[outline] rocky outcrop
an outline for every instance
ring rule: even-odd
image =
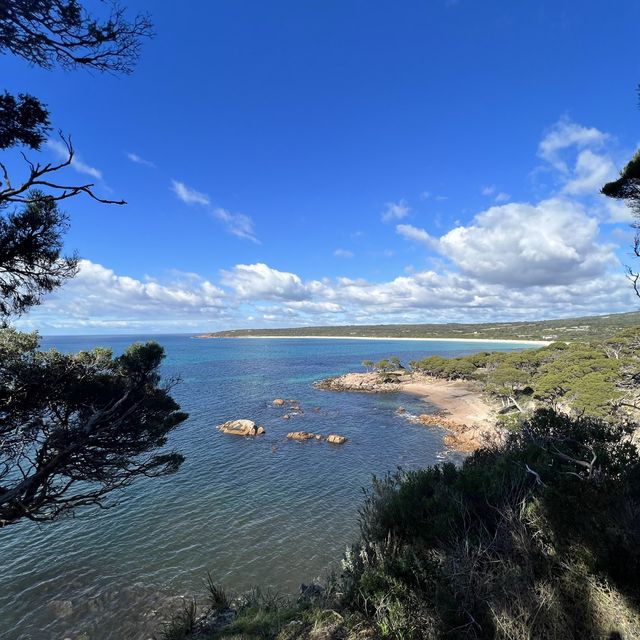
[[[314,386],[319,389],[334,391],[351,391],[373,393],[398,392],[400,390],[399,385],[405,380],[410,379],[410,375],[403,371],[398,371],[384,374],[376,373],[350,373],[321,380],[315,383]]]
[[[344,436],[339,435],[335,434],[331,434],[325,439],[329,443],[338,444],[342,444],[346,442],[347,438]]]
[[[287,434],[287,438],[292,440],[303,441],[314,439],[317,440],[321,440],[322,436],[315,434],[303,431],[298,431],[294,432],[290,432]]]
[[[272,405],[276,407],[281,407],[285,405],[285,400],[281,398],[277,398],[273,400]]]
[[[218,426],[218,428],[222,433],[247,437],[261,435],[265,433],[264,427],[256,425],[256,423],[251,420],[245,419],[239,419],[226,422]]]
[[[424,425],[442,427],[449,432],[443,438],[445,445],[465,453],[470,453],[480,448],[500,444],[506,436],[506,431],[497,427],[495,424],[483,423],[468,425],[460,423],[443,416],[423,414],[416,417],[416,421]]]

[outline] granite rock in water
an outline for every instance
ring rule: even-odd
[[[316,439],[316,434],[311,433],[303,431],[297,431],[295,432],[290,432],[287,434],[287,438],[293,440],[303,441],[312,439]]]
[[[257,424],[251,420],[245,419],[239,419],[226,422],[218,426],[218,429],[222,432],[227,434],[243,436],[252,436],[261,435],[265,433],[264,427],[255,425]]]
[[[325,439],[329,443],[338,444],[342,444],[346,442],[347,438],[344,436],[339,435],[335,434],[331,434]]]

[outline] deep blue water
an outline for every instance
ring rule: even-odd
[[[443,458],[458,459],[443,448],[441,432],[415,425],[394,412],[401,403],[411,413],[429,412],[427,403],[407,395],[340,394],[313,389],[312,382],[327,376],[361,369],[360,361],[398,355],[403,362],[433,354],[455,356],[482,350],[514,349],[514,345],[445,342],[277,339],[198,339],[182,336],[155,336],[167,351],[162,375],[182,377],[173,394],[191,417],[172,434],[169,444],[187,457],[178,474],[158,479],[141,481],[121,494],[119,505],[109,510],[84,509],[74,518],[41,527],[27,522],[0,531],[0,638],[43,639],[57,638],[114,639],[149,637],[142,614],[155,606],[158,593],[189,593],[201,591],[206,572],[233,590],[258,584],[286,592],[295,592],[300,584],[326,572],[357,534],[357,509],[373,474],[428,465]],[[120,353],[133,340],[146,340],[154,336],[120,337],[45,337],[42,347],[73,351],[105,345]],[[247,440],[222,434],[215,429],[220,422],[246,417],[266,426],[266,436]],[[349,442],[336,447],[323,442],[296,443],[284,439],[290,430],[345,434]],[[286,421],[271,402],[277,397],[298,399],[306,413]]]

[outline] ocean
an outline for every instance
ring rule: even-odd
[[[207,574],[230,590],[243,590],[257,584],[284,593],[296,593],[300,585],[332,570],[358,531],[358,508],[373,476],[462,458],[442,445],[443,432],[412,423],[394,411],[402,404],[409,414],[431,412],[428,403],[408,395],[338,393],[316,390],[312,382],[330,375],[363,370],[360,362],[397,355],[404,363],[430,355],[457,356],[485,350],[505,350],[525,347],[518,344],[326,339],[202,339],[166,336],[96,336],[43,338],[42,347],[74,352],[102,345],[119,354],[130,342],[156,339],[167,350],[162,375],[182,378],[173,395],[191,417],[172,434],[169,445],[187,456],[178,473],[160,479],[143,479],[118,495],[118,504],[109,510],[87,508],[60,522],[42,525],[25,522],[0,530],[0,639],[142,640],[151,637],[161,613],[176,596],[202,592]],[[266,436],[250,439],[221,434],[215,425],[235,418],[249,418],[266,427]],[[286,432],[294,430],[341,434],[349,438],[345,445],[286,441]],[[305,413],[284,421],[283,410],[271,406],[277,397],[298,400]]]

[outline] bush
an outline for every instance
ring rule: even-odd
[[[512,433],[503,449],[476,451],[459,469],[450,464],[376,479],[361,511],[361,539],[344,560],[343,606],[355,608],[376,620],[381,635],[402,638],[535,638],[608,637],[615,632],[631,638],[640,630],[640,583],[640,463],[637,450],[629,441],[630,425],[611,425],[595,419],[572,419],[546,410],[537,412],[518,432]]]

